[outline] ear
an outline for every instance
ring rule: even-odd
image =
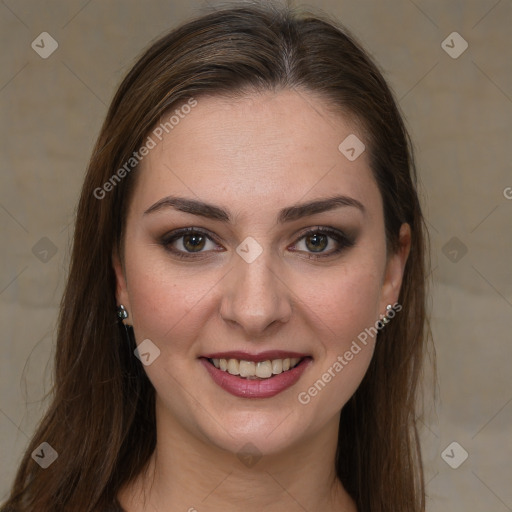
[[[387,304],[394,305],[398,300],[400,291],[405,267],[410,252],[411,244],[411,230],[409,224],[402,223],[399,234],[399,248],[397,252],[389,255],[386,267],[381,293],[381,297],[380,310],[381,314],[385,314]]]
[[[116,281],[116,300],[118,305],[124,305],[129,314],[131,310],[129,302],[126,279],[125,273],[117,249],[114,249],[112,256],[112,265],[115,273]],[[123,320],[124,323],[129,324],[131,323],[129,321]]]

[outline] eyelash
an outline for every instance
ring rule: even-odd
[[[339,244],[338,248],[326,254],[321,254],[309,253],[308,259],[313,259],[317,260],[323,258],[330,257],[340,253],[345,249],[355,245],[355,241],[340,231],[335,229],[318,226],[302,234],[296,243],[311,235],[318,234],[327,235]],[[165,250],[182,259],[188,259],[201,257],[202,252],[192,253],[169,248],[172,243],[188,234],[197,234],[205,237],[212,242],[217,243],[213,237],[201,229],[189,227],[181,229],[165,235],[160,242]]]

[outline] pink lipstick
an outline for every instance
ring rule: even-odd
[[[294,385],[312,362],[312,358],[305,354],[275,350],[252,354],[241,351],[219,352],[206,355],[199,359],[217,385],[234,396],[245,398],[268,398],[276,395]],[[226,370],[218,367],[221,359],[228,361],[232,359],[256,363],[264,361],[285,360],[298,360],[293,367],[265,378],[254,376],[244,377],[232,374]],[[270,367],[267,362],[267,369]]]

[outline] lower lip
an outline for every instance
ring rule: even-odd
[[[267,398],[272,397],[292,386],[295,384],[312,361],[311,357],[306,357],[294,368],[273,376],[267,379],[248,379],[233,375],[225,371],[218,369],[205,358],[200,358],[201,362],[205,367],[216,384],[226,391],[238,397],[247,398]]]

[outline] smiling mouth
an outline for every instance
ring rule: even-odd
[[[256,362],[236,359],[228,359],[208,358],[207,360],[218,369],[232,375],[251,380],[266,380],[271,378],[276,375],[289,371],[299,365],[306,357],[298,358],[293,358],[275,359]]]

